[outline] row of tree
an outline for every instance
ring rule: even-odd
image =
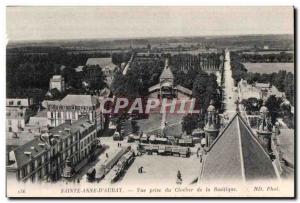
[[[49,82],[51,77],[56,74],[64,75],[66,83],[70,86],[70,91],[74,90],[74,93],[80,93],[84,92],[81,85],[82,78],[84,78],[86,74],[76,74],[75,68],[86,63],[87,59],[91,57],[102,57],[107,55],[103,54],[72,54],[68,53],[62,49],[56,49],[44,47],[41,48],[37,47],[28,49],[14,49],[13,52],[8,49],[6,69],[7,93],[7,97],[29,97],[34,98],[36,102],[41,102],[49,87]],[[99,75],[104,75],[99,67]],[[98,85],[94,85],[93,88],[99,88]],[[39,54],[39,51],[43,51],[43,54]],[[101,81],[100,86],[104,85]],[[30,54],[28,51],[34,52]],[[103,77],[97,77],[99,78],[103,79]]]
[[[279,63],[277,62],[286,63],[292,63],[294,60],[294,54],[292,53],[281,52],[278,54],[273,53],[271,54],[241,54],[241,60],[242,62],[259,63]]]

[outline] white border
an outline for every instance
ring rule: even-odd
[[[34,0],[2,0],[0,3],[0,47],[1,45],[0,53],[0,67],[1,72],[0,75],[1,87],[0,94],[1,98],[0,103],[0,111],[1,113],[0,120],[1,138],[2,140],[0,149],[2,170],[0,174],[0,180],[1,202],[17,201],[15,200],[8,200],[5,196],[6,185],[5,182],[5,123],[5,48],[6,42],[5,27],[5,13],[6,15],[5,7],[9,5],[36,5],[42,6],[53,5],[62,6],[71,5],[75,6],[80,5],[87,5],[91,6],[96,5],[121,5],[132,6],[136,5],[145,6],[153,6],[158,5],[162,6],[171,5],[175,6],[176,5],[186,6],[190,5],[207,6],[272,6],[276,5],[279,6],[294,5],[298,10],[298,14],[299,16],[300,1],[294,0],[275,0],[271,1],[265,0],[254,0],[250,1],[232,0],[223,1],[221,0],[204,0],[200,1],[192,0],[174,0],[170,1],[154,0],[149,1],[141,0],[132,0],[128,1],[120,0],[74,0],[70,1],[64,0],[44,0],[40,1]],[[62,202],[67,200],[38,200],[35,202],[51,202],[49,201]],[[79,200],[76,202],[86,202],[86,200]],[[299,94],[299,88],[297,84],[297,94]],[[95,201],[102,201],[108,202],[108,200],[97,200]],[[123,200],[115,200],[109,202],[121,201],[125,201]],[[299,78],[299,71],[297,71],[297,78]],[[299,27],[299,21],[297,21],[297,27]],[[299,58],[299,52],[297,52],[297,58]],[[299,126],[299,118],[296,126]],[[299,147],[299,137],[297,145]],[[263,201],[254,200],[257,202],[261,202]],[[297,171],[297,175],[299,175],[299,171]],[[299,34],[297,32],[297,39]],[[31,200],[25,200],[28,201],[33,201]]]

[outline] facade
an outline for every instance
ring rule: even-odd
[[[32,99],[28,99],[8,98],[10,99],[6,99],[6,132],[20,132],[24,130],[25,126],[25,125],[28,121],[30,116],[30,106],[33,104]]]
[[[64,92],[65,90],[65,83],[64,78],[60,75],[55,75],[50,79],[49,90],[56,89],[60,92]]]
[[[176,98],[181,99],[190,98],[192,95],[192,91],[184,87],[179,85],[175,86],[174,83],[174,76],[169,65],[169,61],[170,60],[166,59],[165,66],[160,76],[160,80],[159,83],[153,86],[148,89],[149,95],[149,97],[156,98]]]
[[[100,105],[100,104],[97,98],[93,96],[89,95],[68,95],[60,101],[56,101],[48,104],[47,107],[47,115],[48,123],[49,127],[53,127],[58,126],[63,123],[69,120],[69,121],[73,122],[78,120],[82,118],[88,118],[93,123],[96,119],[96,112]]]
[[[95,124],[87,120],[80,120],[73,123],[65,123],[57,127],[52,129],[47,133],[45,133],[38,137],[11,151],[8,156],[7,172],[8,176],[14,177],[19,181],[50,181],[48,180],[55,181],[60,179],[67,161],[71,161],[72,165],[76,168],[83,161],[85,161],[92,152],[93,147],[96,143],[96,131]]]

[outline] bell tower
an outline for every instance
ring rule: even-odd
[[[269,115],[269,111],[267,107],[265,105],[265,101],[260,109],[259,123],[258,124],[257,134],[260,141],[265,150],[271,155],[273,150],[272,149],[272,130],[273,126],[271,122],[271,119]]]
[[[207,110],[206,120],[206,124],[204,128],[206,141],[206,147],[210,147],[211,145],[218,135],[219,131],[219,120],[218,113],[216,109],[213,104],[214,103],[212,99],[210,102],[210,104]]]

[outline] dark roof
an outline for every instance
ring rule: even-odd
[[[236,114],[223,131],[216,139],[208,151],[208,154],[204,162],[203,169],[200,176],[200,181],[223,180],[229,179],[246,181],[256,179],[269,179],[277,177],[274,167],[271,160],[268,155],[262,147],[253,133],[246,123],[239,114]]]
[[[62,99],[59,103],[60,104],[66,106],[95,106],[99,103],[98,99],[94,96],[88,95],[74,95],[68,94],[67,96]]]
[[[177,90],[190,96],[192,95],[192,91],[191,90],[180,85],[177,85],[176,88]]]
[[[37,156],[43,153],[48,150],[49,146],[43,142],[40,138],[34,138],[34,139],[15,149],[14,151],[17,167],[17,168],[21,168],[28,163]],[[32,154],[25,154],[26,152],[30,152]],[[38,144],[43,144],[43,146]]]
[[[70,129],[71,133],[75,133],[79,131],[81,132],[87,128],[93,125],[95,125],[89,121],[84,119],[81,119],[76,121],[71,124],[67,122],[64,123],[56,127],[51,129],[50,132],[51,133],[55,136],[55,135],[59,135],[59,138],[63,139],[68,137],[70,135],[67,129]]]

